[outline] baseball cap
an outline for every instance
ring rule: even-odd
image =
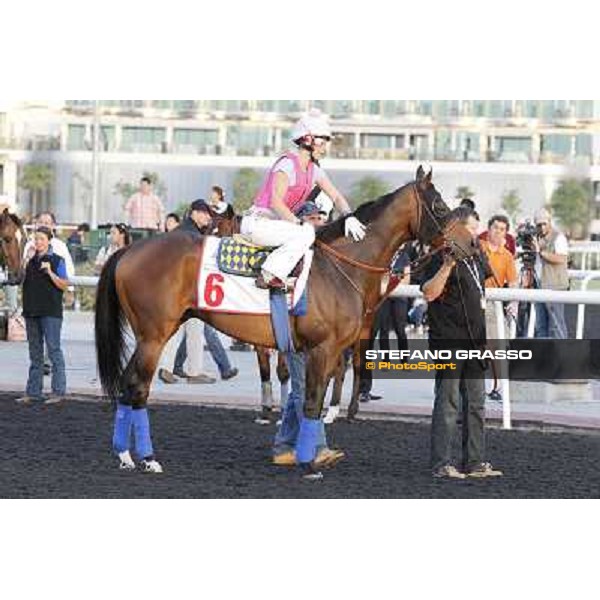
[[[193,211],[203,211],[208,213],[212,212],[209,206],[205,200],[203,199],[197,199],[192,202],[190,206],[190,210]]]

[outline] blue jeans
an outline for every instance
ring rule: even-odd
[[[26,395],[35,398],[41,398],[43,390],[44,346],[45,341],[52,367],[51,388],[53,394],[64,395],[66,390],[65,362],[60,342],[62,322],[62,318],[50,317],[29,317],[25,319],[29,349],[30,367],[26,390]]]
[[[216,329],[205,323],[204,330],[204,335],[210,353],[219,370],[221,376],[222,376],[230,372],[232,368],[225,350],[218,336]]]
[[[292,450],[293,451],[296,445],[301,421],[303,417],[306,388],[306,359],[304,353],[287,353],[287,357],[291,381],[291,390],[282,412],[282,420],[275,437],[274,446],[274,454],[278,454]],[[324,422],[320,421],[321,430],[317,446],[317,451],[327,446]]]
[[[232,368],[225,350],[215,329],[206,323],[204,326],[204,336],[210,353],[219,370],[221,376],[230,372]],[[174,363],[174,372],[179,373],[183,372],[183,367],[187,357],[187,335],[184,335],[181,341],[177,351]]]
[[[536,338],[541,338],[564,339],[568,338],[568,334],[564,314],[564,304],[556,303],[535,303],[536,314],[535,335]]]

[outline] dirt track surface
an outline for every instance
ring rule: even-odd
[[[112,413],[107,405],[99,402],[70,401],[63,406],[20,406],[13,403],[14,395],[0,395],[0,497],[189,498],[543,498],[600,497],[598,458],[600,454],[600,434],[554,433],[490,430],[487,437],[489,458],[506,473],[504,478],[484,481],[441,482],[432,480],[427,469],[429,445],[429,424],[392,421],[365,421],[357,424],[337,423],[329,428],[330,443],[346,450],[349,458],[326,473],[321,482],[302,482],[297,471],[274,467],[269,464],[269,450],[274,428],[254,425],[252,412],[185,406],[157,406],[150,410],[156,452],[166,471],[161,475],[120,472],[110,449],[112,430]]]

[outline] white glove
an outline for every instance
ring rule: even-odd
[[[348,216],[345,221],[345,236],[352,236],[354,241],[361,241],[365,237],[366,233],[366,228],[357,218],[353,216]]]

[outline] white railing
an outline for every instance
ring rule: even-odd
[[[578,305],[577,330],[576,339],[582,339],[586,305],[600,305],[600,292],[592,291],[587,291],[587,286],[592,279],[600,279],[600,271],[578,271],[569,271],[569,278],[582,281],[582,290],[572,290],[562,291],[542,289],[498,288],[486,288],[486,302],[493,302],[499,339],[507,339],[506,333],[503,303],[514,301],[531,303],[532,309],[529,321],[530,326],[528,336],[532,338],[533,332],[532,325],[535,315],[534,303],[543,303],[548,302]],[[502,396],[503,426],[506,430],[511,428],[511,413],[509,380],[502,379]],[[399,285],[391,292],[390,297],[422,298],[423,295],[418,285]],[[69,280],[72,285],[83,287],[97,287],[98,276],[75,276]],[[4,279],[0,271],[0,282]]]

